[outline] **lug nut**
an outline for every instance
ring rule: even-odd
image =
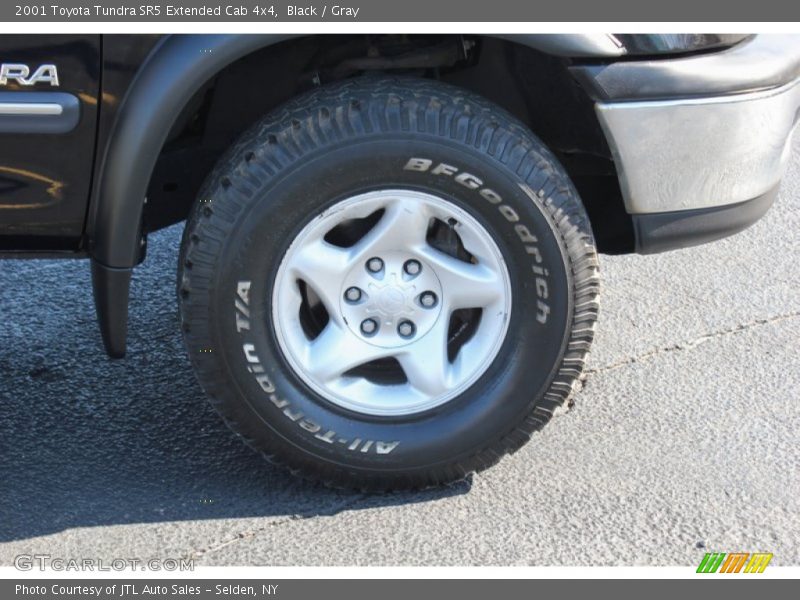
[[[377,257],[372,257],[374,258],[369,259],[367,263],[367,268],[370,272],[374,273],[378,273],[383,269],[384,265],[383,260]]]
[[[368,318],[361,322],[360,328],[363,334],[367,335],[371,335],[375,333],[378,329],[378,325],[377,321],[371,318]]]
[[[406,274],[411,275],[409,276],[414,276],[418,275],[421,271],[422,267],[419,261],[411,259],[405,262],[403,267]]]
[[[416,328],[413,322],[406,320],[402,320],[398,325],[397,330],[399,335],[404,338],[410,338],[415,334]]]
[[[437,299],[436,294],[430,291],[426,291],[421,294],[419,298],[420,303],[423,307],[428,308],[433,308],[437,303]]]
[[[361,299],[362,295],[361,290],[357,287],[353,286],[348,288],[345,293],[345,299],[349,302],[353,303],[357,302]]]

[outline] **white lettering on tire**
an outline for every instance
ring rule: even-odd
[[[526,225],[519,223],[520,219],[519,214],[509,205],[504,203],[502,197],[492,189],[484,185],[484,181],[480,178],[455,166],[445,163],[434,164],[432,159],[417,157],[413,157],[408,160],[403,169],[408,171],[425,172],[435,175],[450,177],[459,184],[470,190],[477,191],[480,196],[496,207],[502,216],[509,222],[515,224],[514,229],[523,245],[527,254],[533,258],[532,272],[535,276],[535,284],[534,288],[537,296],[537,304],[536,321],[542,324],[546,323],[550,313],[548,280],[550,271],[542,266],[543,258],[538,246],[538,239],[530,231]],[[537,196],[526,184],[519,184],[523,191],[534,201],[545,194],[542,190]]]
[[[265,369],[253,343],[244,340],[242,349],[247,365],[247,370],[251,373],[263,392],[268,395],[270,401],[285,417],[318,440],[331,444],[338,444],[353,452],[357,451],[366,454],[371,451],[378,455],[387,455],[400,445],[399,441],[388,442],[357,438],[353,439],[338,435],[334,430],[328,429],[306,417],[302,411],[295,408],[289,401],[279,397],[276,387],[267,374]],[[243,280],[237,282],[235,298],[235,320],[237,332],[241,334],[251,331],[250,320],[250,307],[249,292],[251,285],[251,281]]]

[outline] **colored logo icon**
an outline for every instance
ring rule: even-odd
[[[773,553],[706,553],[695,572],[699,573],[763,573],[773,557]]]

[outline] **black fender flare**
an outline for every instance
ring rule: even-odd
[[[121,358],[126,354],[129,290],[133,267],[138,264],[142,248],[141,222],[147,185],[161,149],[174,122],[185,105],[197,91],[227,65],[256,50],[293,36],[277,34],[263,35],[172,35],[165,38],[154,48],[139,70],[122,102],[103,156],[87,228],[90,245],[94,299],[104,346],[110,358]]]
[[[110,268],[130,268],[138,264],[140,237],[139,229],[147,185],[161,149],[176,118],[195,93],[221,70],[238,59],[256,50],[293,36],[272,34],[268,35],[172,35],[165,38],[154,48],[134,79],[121,105],[103,157],[88,233],[92,241],[91,256],[98,262]]]
[[[257,50],[300,35],[296,34],[198,34],[167,36],[156,45],[140,68],[123,99],[103,155],[87,225],[95,301],[103,342],[109,357],[124,357],[126,346],[129,286],[133,268],[138,264],[142,251],[141,223],[147,185],[161,149],[174,122],[184,107],[199,89],[229,64]],[[624,53],[609,35],[598,34],[532,34],[496,36],[557,56],[617,56]]]

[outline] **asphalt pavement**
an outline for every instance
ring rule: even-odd
[[[774,553],[773,565],[800,565],[800,190],[800,143],[795,143],[795,154],[776,205],[763,220],[742,234],[714,244],[655,256],[601,257],[603,281],[602,311],[586,384],[573,409],[560,414],[529,445],[494,468],[452,487],[418,493],[371,495],[333,491],[301,481],[266,463],[236,440],[207,404],[192,374],[178,328],[174,283],[180,225],[151,236],[148,261],[135,272],[128,359],[111,362],[103,354],[93,312],[88,264],[83,261],[0,261],[0,565],[11,565],[17,554],[43,553],[69,558],[188,557],[207,565],[697,565],[705,552],[761,551]]]

